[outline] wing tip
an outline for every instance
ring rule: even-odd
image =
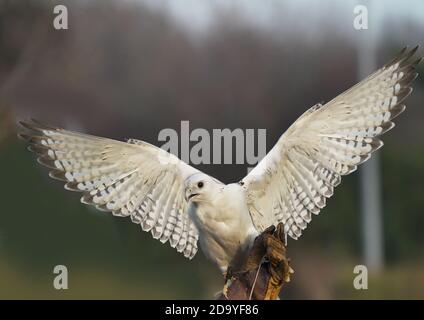
[[[420,46],[416,44],[416,46],[409,50],[409,46],[405,46],[402,50],[395,55],[393,59],[388,62],[384,67],[389,67],[397,63],[399,63],[403,66],[408,65],[416,66],[421,60],[420,61],[421,57],[411,62],[411,59],[415,54],[418,50]]]

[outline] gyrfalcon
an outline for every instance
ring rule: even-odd
[[[390,62],[364,80],[325,104],[314,105],[297,119],[279,139],[277,143],[252,171],[241,181],[227,185],[187,164],[165,151],[148,143],[133,139],[123,142],[84,134],[44,125],[34,121],[21,124],[30,131],[21,134],[29,143],[29,149],[38,155],[38,162],[52,169],[50,176],[65,182],[65,189],[84,193],[80,201],[121,217],[128,217],[163,243],[167,242],[188,258],[193,258],[198,249],[198,241],[204,253],[225,273],[228,267],[242,260],[257,235],[269,226],[283,223],[286,234],[294,239],[298,239],[314,215],[319,214],[343,176],[355,171],[358,165],[369,159],[372,153],[383,145],[379,137],[394,127],[393,119],[405,110],[404,100],[412,92],[411,83],[417,76],[415,69],[420,59],[413,58],[417,48],[410,50],[404,49]]]

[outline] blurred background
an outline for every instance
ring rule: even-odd
[[[191,262],[173,249],[155,240],[128,219],[121,219],[80,204],[78,194],[63,191],[62,185],[48,178],[46,170],[35,164],[33,156],[16,137],[16,120],[33,117],[49,124],[117,139],[133,137],[158,145],[157,134],[164,128],[175,128],[179,133],[180,121],[189,119],[191,128],[266,128],[268,151],[293,121],[309,107],[319,102],[328,101],[357,82],[364,72],[364,66],[381,66],[406,45],[422,45],[424,30],[424,1],[336,1],[288,0],[284,1],[162,0],[92,0],[88,1],[0,0],[0,198],[0,298],[54,298],[201,299],[210,298],[222,287],[223,281],[218,270],[199,253]],[[424,70],[421,64],[413,93],[407,102],[409,109],[397,119],[397,127],[384,137],[385,147],[379,151],[381,202],[379,261],[369,272],[368,290],[354,290],[354,265],[366,264],[361,193],[360,170],[345,178],[320,216],[316,217],[299,241],[289,241],[288,251],[295,273],[292,282],[284,287],[281,298],[289,299],[424,299],[424,133],[422,123],[424,115]],[[204,165],[197,167],[226,183],[237,181],[246,174],[246,165]],[[58,291],[53,288],[53,267],[60,264],[66,265],[69,272],[69,289]],[[369,29],[358,31],[353,28],[354,6],[365,3],[369,10]],[[68,7],[69,30],[55,30],[53,7],[62,3]]]

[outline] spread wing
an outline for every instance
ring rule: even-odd
[[[93,205],[100,210],[112,212],[115,216],[130,217],[133,222],[141,225],[143,231],[150,231],[153,237],[164,243],[169,241],[170,245],[190,259],[196,254],[197,250],[198,231],[186,212],[188,205],[184,197],[184,182],[186,178],[199,171],[188,165],[166,151],[144,142],[130,139],[127,143],[113,140],[64,130],[43,125],[36,122],[27,123],[21,122],[30,132],[19,135],[29,142],[29,150],[35,152],[38,156],[38,162],[52,169],[49,176],[66,182],[64,189],[83,192],[81,202]]]
[[[298,238],[311,220],[313,214],[317,215],[326,204],[326,199],[332,197],[334,188],[341,182],[341,176],[346,175],[356,170],[358,165],[370,158],[371,153],[384,145],[378,137],[392,128],[394,124],[391,120],[405,110],[404,100],[412,91],[410,85],[417,75],[415,69],[420,59],[414,59],[416,48],[408,52],[405,47],[397,57],[364,80],[324,105],[315,105],[307,111],[282,135],[277,143],[266,156],[243,180],[247,193],[247,200],[251,216],[256,228],[261,231],[268,226],[282,222],[285,227],[285,232],[294,239]]]

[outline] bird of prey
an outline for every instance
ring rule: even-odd
[[[133,139],[124,142],[84,134],[44,125],[34,121],[21,124],[29,130],[20,135],[29,142],[29,149],[38,155],[38,162],[52,169],[49,176],[64,181],[66,190],[82,192],[81,202],[121,217],[128,217],[163,243],[167,242],[190,259],[194,257],[198,249],[198,241],[204,254],[216,264],[223,273],[246,255],[255,237],[269,226],[283,223],[286,235],[297,240],[313,217],[324,208],[334,189],[341,181],[341,177],[355,171],[358,165],[369,159],[372,153],[383,145],[379,137],[394,127],[393,119],[405,110],[404,99],[412,92],[411,83],[417,76],[415,69],[420,60],[413,57],[417,48],[410,50],[405,48],[394,59],[362,81],[327,103],[315,105],[300,116],[279,139],[275,146],[243,180],[227,185],[185,163],[164,150],[142,141]]]

